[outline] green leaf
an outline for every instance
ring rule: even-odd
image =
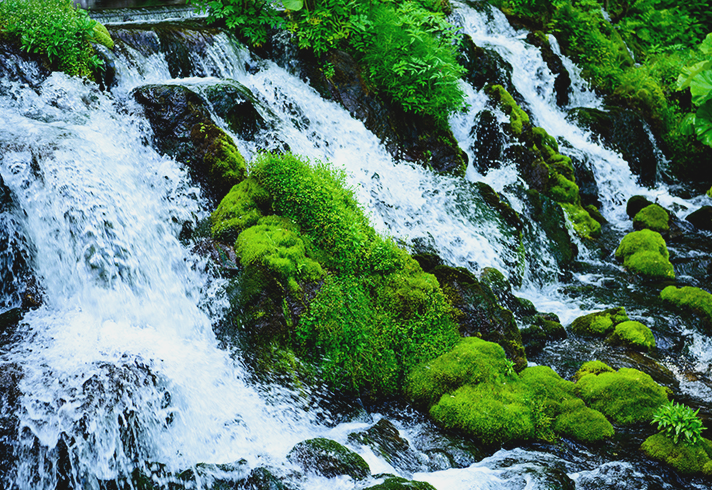
[[[712,68],[712,61],[708,60],[709,61],[702,61],[691,66],[683,68],[681,74],[678,78],[677,83],[677,90],[683,90],[688,87],[689,87],[693,79],[700,73],[707,69]]]
[[[699,140],[706,145],[712,147],[712,100],[709,100],[698,109],[695,118],[695,131]]]
[[[712,55],[712,33],[707,34],[707,35],[700,48],[703,54],[708,55]]]
[[[293,11],[298,11],[302,9],[303,7],[303,0],[282,0],[283,5],[285,9]]]
[[[693,97],[693,104],[700,106],[712,98],[712,68],[701,72],[691,80],[690,87],[691,93]]]

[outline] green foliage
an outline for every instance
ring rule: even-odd
[[[651,420],[656,409],[667,401],[667,392],[648,375],[635,369],[622,368],[615,372],[603,372],[599,374],[587,374],[581,377],[575,385],[575,393],[585,401],[588,406],[601,412],[617,424],[627,425]]]
[[[71,0],[4,0],[0,5],[0,32],[19,42],[23,49],[46,57],[51,68],[62,71],[73,76],[91,77],[93,70],[102,65],[101,60],[96,56],[90,43],[98,40],[107,43],[106,39],[95,32],[96,22],[89,18],[86,11],[76,8]]]
[[[655,348],[656,344],[655,339],[650,329],[642,323],[635,321],[627,321],[621,323],[616,326],[614,331],[609,339],[610,342],[616,344],[623,344],[632,347],[638,347],[649,351]]]
[[[615,253],[616,258],[623,261],[625,267],[632,272],[653,279],[674,279],[675,275],[673,267],[669,260],[669,253],[664,240],[660,234],[654,231],[645,229],[627,234],[622,240]]]
[[[689,407],[682,404],[671,401],[660,406],[656,411],[653,416],[652,422],[657,424],[657,428],[668,437],[677,445],[681,435],[683,440],[686,444],[695,445],[702,439],[702,432],[704,428],[701,421],[697,416],[700,410],[694,411]]]
[[[603,362],[601,361],[596,360],[590,361],[584,363],[575,374],[573,378],[577,381],[582,377],[588,374],[592,374],[597,375],[604,372],[615,372],[615,370]]]
[[[284,28],[285,22],[270,0],[188,0],[188,4],[194,4],[197,11],[208,10],[209,14],[208,22],[222,22],[230,29],[237,30],[251,45],[260,46],[266,42],[268,30],[272,28]]]
[[[256,225],[241,232],[235,244],[235,248],[242,264],[246,267],[261,265],[274,272],[281,281],[283,286],[294,292],[300,291],[298,281],[315,281],[322,277],[324,273],[319,263],[307,257],[306,248],[296,226],[286,218],[275,216],[268,216],[260,219]]]
[[[706,439],[701,439],[699,443],[693,445],[681,442],[676,444],[672,439],[662,433],[657,433],[646,439],[641,446],[641,450],[647,454],[651,458],[662,461],[676,469],[679,472],[686,475],[705,472],[705,474],[709,474],[710,462],[710,457],[712,457],[712,443]]]
[[[620,323],[629,320],[623,307],[618,307],[588,314],[578,318],[573,321],[570,328],[572,332],[578,335],[590,337],[602,337],[607,335],[613,331],[615,326]]]
[[[249,177],[235,187],[223,198],[218,207],[211,215],[211,234],[217,239],[229,243],[233,243],[241,231],[256,224],[261,217],[271,209],[271,199],[268,192],[258,184],[254,177]]]
[[[562,412],[554,421],[554,430],[559,433],[567,434],[577,440],[586,443],[596,443],[613,436],[615,432],[613,427],[603,414],[596,410],[586,407],[583,401],[579,399],[571,399],[563,403]]]
[[[669,215],[662,207],[656,204],[652,204],[647,206],[637,213],[633,219],[634,228],[638,230],[643,229],[648,229],[663,234],[669,232]]]
[[[678,90],[690,89],[693,104],[697,107],[697,112],[686,117],[684,125],[694,131],[698,139],[705,145],[712,146],[712,33],[709,33],[699,48],[703,56],[703,60],[691,66],[684,68],[677,82]]]
[[[696,314],[702,317],[708,325],[712,326],[712,294],[702,289],[694,287],[687,286],[680,288],[673,286],[668,286],[661,291],[661,298],[682,308],[691,310]]]

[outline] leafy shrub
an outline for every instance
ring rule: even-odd
[[[87,11],[74,7],[72,0],[4,0],[0,5],[0,33],[20,42],[22,49],[46,57],[52,69],[60,70],[72,76],[91,77],[93,70],[102,65],[101,60],[96,56],[90,43],[98,37],[94,30],[96,22],[88,17]]]
[[[677,83],[677,89],[682,90],[689,88],[692,95],[692,102],[697,108],[696,112],[687,116],[684,123],[683,128],[687,128],[688,132],[696,134],[697,138],[705,145],[712,146],[712,33],[709,33],[700,47],[704,60],[683,69]]]
[[[188,0],[188,4],[195,4],[198,11],[208,9],[209,15],[208,22],[222,22],[230,29],[236,29],[251,45],[260,46],[266,42],[268,30],[272,28],[283,28],[285,24],[282,18],[269,0]]]
[[[669,402],[660,406],[653,415],[652,423],[656,423],[659,431],[672,438],[675,444],[678,444],[678,440],[682,435],[682,440],[693,445],[701,440],[703,427],[702,422],[697,416],[699,409],[695,412],[689,407],[679,403]]]

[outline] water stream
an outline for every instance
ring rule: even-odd
[[[575,298],[559,280],[559,269],[535,222],[530,222],[529,251],[524,259],[508,226],[484,205],[472,182],[486,181],[520,212],[523,208],[515,188],[524,186],[511,164],[481,176],[471,165],[465,179],[437,175],[417,165],[394,161],[378,139],[339,105],[325,99],[286,68],[252,55],[230,35],[187,25],[179,30],[188,66],[177,73],[171,55],[161,49],[160,25],[140,25],[114,14],[116,85],[108,92],[56,72],[44,80],[32,66],[18,67],[32,83],[7,77],[0,80],[0,174],[18,209],[0,215],[22,238],[11,250],[31,257],[32,271],[42,291],[43,305],[25,315],[13,339],[1,352],[1,365],[21,372],[16,413],[20,433],[12,443],[14,457],[1,485],[9,489],[106,488],[106,481],[124,481],[139,462],[160,462],[171,473],[205,464],[233,464],[209,469],[200,489],[217,473],[239,480],[256,467],[267,466],[297,489],[354,489],[380,482],[298,475],[285,456],[297,442],[322,435],[346,444],[348,432],[368,427],[382,415],[373,414],[345,423],[326,423],[328,408],[318,403],[329,395],[263,389],[251,383],[238,356],[221,349],[211,327],[227,307],[222,282],[203,259],[192,254],[178,238],[183,222],[197,223],[211,211],[182,165],[150,148],[151,128],[130,93],[146,84],[182,84],[200,94],[215,84],[234,83],[249,88],[270,128],[249,140],[230,133],[247,160],[258,150],[287,142],[293,152],[342,167],[376,228],[409,246],[433,249],[448,263],[478,272],[485,267],[499,268],[542,311],[556,311],[564,324],[590,309],[607,305],[599,298]],[[565,149],[592,162],[605,216],[621,236],[629,228],[624,205],[630,195],[642,194],[678,210],[681,216],[696,208],[697,203],[672,196],[662,185],[653,191],[640,186],[623,159],[567,120],[552,98],[554,80],[538,52],[496,11],[477,12],[464,5],[455,5],[464,30],[479,45],[497,50],[514,68],[512,81],[525,99],[535,122],[559,139]],[[364,456],[374,474],[387,472],[429,482],[439,489],[549,489],[556,472],[568,474],[580,488],[651,488],[677,488],[660,466],[647,465],[642,474],[632,461],[588,457],[584,448],[565,456],[548,447],[502,450],[468,467],[410,473],[394,467],[365,447],[352,447]],[[487,96],[467,86],[469,113],[452,117],[454,133],[473,161],[470,123],[487,104]],[[401,433],[421,451],[423,434],[438,431],[420,416],[393,418]],[[710,366],[709,338],[694,333],[686,355],[701,377]],[[601,104],[570,67],[574,80],[571,106],[597,107]],[[708,399],[705,383],[691,381],[683,389]],[[581,244],[581,256],[603,268],[607,263]],[[2,311],[18,305],[18,297],[2,297]],[[231,132],[216,113],[213,118]],[[584,283],[583,272],[573,282]]]

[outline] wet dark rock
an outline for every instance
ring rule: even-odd
[[[270,128],[269,124],[256,108],[258,103],[251,91],[247,88],[235,82],[226,82],[211,86],[205,89],[205,95],[217,115],[224,120],[233,132],[248,141],[254,141],[256,133]]]
[[[574,174],[579,190],[579,194],[583,205],[588,209],[588,206],[600,207],[601,203],[598,185],[593,170],[593,166],[590,160],[586,157],[582,159],[571,153],[566,151],[566,147],[562,148],[563,153],[570,155],[574,170]],[[597,218],[592,215],[595,219]]]
[[[247,478],[233,487],[238,490],[284,490],[285,487],[278,478],[273,475],[267,468],[260,467],[252,470]],[[214,490],[220,490],[219,488]]]
[[[643,196],[637,195],[630,197],[626,206],[626,212],[628,216],[632,219],[644,208],[652,204],[654,204]]]
[[[368,487],[363,490],[436,490],[433,486],[427,482],[408,480],[404,478],[388,475],[382,483]]]
[[[686,217],[685,219],[689,222],[696,228],[701,230],[712,231],[712,206],[706,205],[700,208]]]
[[[507,201],[500,196],[491,186],[483,182],[476,182],[472,184],[477,190],[479,194],[486,204],[498,213],[509,226],[516,230],[521,230],[524,226],[520,217],[516,211],[514,211]]]
[[[553,52],[548,40],[542,32],[530,32],[526,38],[527,42],[539,48],[543,59],[549,69],[555,76],[554,88],[556,95],[557,104],[560,108],[569,105],[569,92],[571,84],[571,78],[560,57]]]
[[[511,82],[512,68],[510,64],[506,61],[495,50],[478,47],[469,36],[465,35],[458,47],[458,62],[466,69],[465,80],[471,84],[476,90],[481,90],[485,85],[490,84],[502,85],[505,89],[517,99],[517,92]]]
[[[205,101],[196,93],[186,87],[178,85],[147,85],[134,90],[133,96],[143,107],[154,132],[153,145],[158,151],[166,154],[188,165],[194,178],[203,184],[209,196],[217,202],[235,185],[241,181],[246,174],[245,163],[231,139],[219,128],[213,122]]]
[[[19,45],[0,39],[0,77],[4,80],[19,82],[36,89],[52,72],[42,64],[41,58],[37,55],[31,53],[27,53],[21,50]],[[3,93],[4,88],[0,87],[0,94]]]
[[[527,193],[526,198],[527,209],[529,216],[539,224],[547,236],[549,245],[549,249],[556,260],[560,269],[564,269],[572,264],[578,253],[578,248],[571,238],[566,227],[566,222],[563,209],[556,202],[539,192],[530,189]]]
[[[17,386],[22,378],[22,371],[19,365],[12,363],[0,364],[0,406],[2,410],[0,414],[0,481],[7,481],[16,460],[15,448],[18,443],[19,426],[18,415],[20,411],[19,400],[22,394]]]
[[[104,91],[111,90],[116,83],[116,70],[115,55],[106,47],[102,45],[95,45],[94,47],[97,56],[104,64],[94,69],[94,80],[98,83],[101,90]]]
[[[473,153],[475,157],[473,164],[474,168],[481,174],[485,174],[491,169],[495,169],[500,167],[503,157],[503,152],[505,141],[505,136],[494,114],[488,110],[484,110],[477,115],[475,122],[470,134],[473,138],[474,142],[470,149]]]
[[[362,121],[366,127],[380,138],[391,155],[396,159],[419,163],[431,167],[438,172],[459,175],[463,175],[467,164],[467,156],[460,148],[450,129],[438,127],[432,118],[406,112],[397,104],[377,94],[365,81],[358,64],[347,52],[333,50],[325,55],[323,62],[329,62],[334,68],[334,75],[327,80],[319,68],[320,64],[306,53],[300,53],[305,64],[304,77],[308,79],[312,85],[326,87],[332,99],[338,102],[347,109],[352,116]]]
[[[386,419],[381,419],[374,425],[365,431],[351,433],[348,437],[349,442],[353,444],[361,444],[369,447],[373,450],[375,454],[379,455],[395,468],[401,470],[412,473],[414,472],[427,470],[427,461],[411,448],[409,442],[401,437],[399,431],[391,422]]]
[[[657,173],[657,159],[655,146],[651,140],[649,130],[641,117],[633,111],[610,106],[603,110],[588,108],[577,108],[570,110],[567,119],[581,126],[594,132],[606,145],[619,152],[628,163],[632,172],[637,175],[641,184],[650,187],[655,185]]]
[[[461,334],[466,337],[476,336],[488,341],[497,343],[502,346],[508,358],[515,363],[515,368],[518,372],[526,367],[526,357],[520,333],[512,312],[504,308],[499,304],[495,295],[487,285],[482,283],[469,271],[463,268],[457,268],[441,265],[427,272],[434,274],[451,302],[462,314],[457,319]]]
[[[520,330],[525,350],[528,356],[538,353],[548,344],[554,341],[565,339],[567,334],[565,329],[554,315],[543,314],[534,316],[528,326]]]
[[[316,438],[300,442],[288,453],[287,457],[291,462],[300,466],[306,473],[315,473],[322,476],[331,477],[342,475],[350,476],[355,480],[362,480],[370,475],[370,470],[368,465],[361,456],[335,441],[324,438]]]

